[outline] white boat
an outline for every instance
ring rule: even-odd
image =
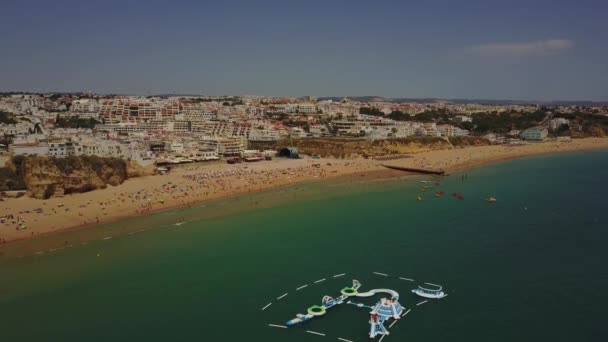
[[[442,290],[442,286],[434,284],[428,283],[424,283],[427,285],[433,288],[431,288],[420,286],[419,285],[417,289],[414,289],[411,291],[421,297],[432,299],[439,299],[445,297],[446,295]]]

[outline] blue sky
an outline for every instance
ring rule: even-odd
[[[85,91],[144,94],[175,93],[295,96],[312,95],[320,96],[375,95],[394,97],[427,97],[540,100],[608,100],[608,19],[608,1],[533,1],[481,1],[262,1],[51,1],[3,0],[0,7],[0,90],[61,91]]]

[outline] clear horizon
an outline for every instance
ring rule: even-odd
[[[0,91],[65,92],[86,92],[147,95],[172,94],[288,96],[379,96],[395,98],[419,98],[536,101],[608,101],[608,89],[603,85],[608,73],[608,24],[604,18],[608,4],[600,1],[568,1],[557,4],[550,1],[468,1],[464,4],[441,1],[431,4],[385,1],[374,3],[356,1],[291,3],[275,1],[247,2],[238,1],[218,2],[177,1],[170,4],[158,1],[130,2],[106,1],[103,5],[62,0],[50,3],[43,1],[11,2],[3,5],[0,28],[3,45],[0,67]]]

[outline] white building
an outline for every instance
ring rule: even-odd
[[[279,137],[279,136],[278,132],[273,128],[269,128],[266,127],[262,128],[254,128],[250,130],[249,135],[249,141],[277,141]]]
[[[229,156],[240,156],[247,146],[246,139],[242,137],[233,137],[229,138],[223,137],[206,137],[201,140],[200,146],[201,145],[203,151],[210,151],[214,152],[218,155]]]
[[[440,125],[436,127],[439,132],[440,132],[441,136],[448,137],[454,137],[465,136],[469,135],[469,131],[467,130],[462,129],[458,127],[450,125]]]
[[[30,144],[13,144],[9,146],[9,153],[12,153],[14,155],[22,155],[31,156],[35,155],[42,156],[47,156],[49,152],[49,149],[47,145],[35,143]]]
[[[565,125],[569,125],[569,120],[564,118],[554,118],[549,121],[549,124],[551,129],[554,130],[558,129],[560,126]]]
[[[308,136],[307,135],[303,128],[297,127],[292,127],[290,130],[290,137],[296,138],[300,138]]]
[[[473,120],[473,118],[469,116],[462,115],[458,115],[457,114],[456,119],[462,122],[472,122]]]
[[[168,150],[171,152],[178,154],[183,154],[185,150],[184,145],[183,143],[174,141],[169,144],[169,146]]]
[[[538,126],[540,127],[534,127],[527,129],[521,134],[521,138],[524,140],[531,140],[540,141],[544,140],[547,136],[548,135],[548,131],[546,128],[542,127]]]
[[[324,125],[311,125],[309,130],[312,135],[316,137],[325,136],[329,134],[329,132],[326,126]]]
[[[395,126],[396,132],[394,132],[394,136],[397,138],[403,138],[411,136],[415,134],[415,130],[414,130],[413,126],[412,126],[408,124],[401,124]]]
[[[296,108],[298,113],[315,113],[316,111],[316,105],[312,103],[299,103]]]

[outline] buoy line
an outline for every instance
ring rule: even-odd
[[[323,333],[317,332],[308,330],[305,332],[312,334],[322,336],[327,336]]]
[[[273,327],[287,329],[287,326],[281,325],[272,324],[268,324],[268,326]]]
[[[277,298],[277,300],[279,300],[287,296],[289,294],[287,293],[286,293],[282,295]]]
[[[387,277],[388,275],[388,274],[377,272],[373,272],[373,274],[374,274]]]
[[[309,285],[307,284],[302,286],[301,286],[296,289],[296,291],[298,291],[307,287]]]
[[[320,279],[314,282],[315,284],[318,283],[322,282],[326,280],[326,278],[322,278],[324,279]]]
[[[429,301],[425,300],[416,304],[418,306],[423,304]]]
[[[270,303],[268,304],[261,309],[263,311],[272,305],[272,303]]]
[[[400,277],[397,279],[406,280],[404,281],[409,281],[413,282],[415,280],[413,279],[408,278]]]

